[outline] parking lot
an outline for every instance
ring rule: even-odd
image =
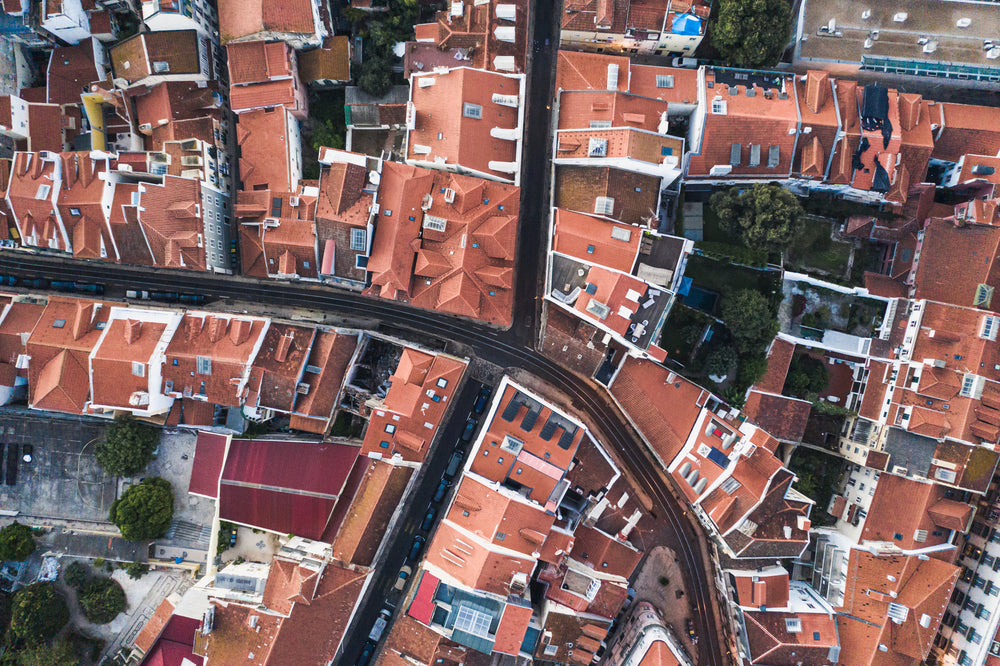
[[[37,413],[21,409],[0,411],[0,442],[3,446],[4,483],[0,488],[0,508],[39,518],[106,522],[108,510],[115,497],[115,482],[98,466],[94,453],[95,444],[103,439],[106,426],[103,422],[88,418]],[[25,445],[30,446],[31,462],[24,462]]]

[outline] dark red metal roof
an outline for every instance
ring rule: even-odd
[[[188,492],[217,499],[219,479],[225,457],[225,449],[228,436],[214,433],[199,432],[189,485]]]

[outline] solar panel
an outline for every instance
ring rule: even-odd
[[[545,441],[549,441],[552,437],[559,426],[559,424],[554,417],[550,415],[543,427],[540,433],[540,437]]]
[[[525,416],[522,421],[520,426],[522,430],[530,432],[537,421],[539,414],[539,410],[535,409],[531,409]]]
[[[712,446],[708,454],[708,459],[724,469],[729,466],[729,458],[720,450]]]
[[[563,433],[559,438],[558,445],[561,449],[565,450],[569,449],[572,443],[575,436],[576,428],[571,431],[565,429]]]
[[[506,422],[512,422],[521,408],[521,401],[515,397],[506,406],[501,416]]]

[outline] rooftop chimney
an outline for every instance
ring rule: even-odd
[[[125,320],[124,336],[127,344],[131,344],[140,339],[142,323],[140,320],[130,319]]]
[[[280,337],[275,354],[275,360],[281,363],[285,362],[292,348],[294,337],[289,331]]]
[[[73,326],[72,331],[74,340],[78,340],[88,333],[92,328],[92,322],[93,318],[96,313],[96,303],[92,302],[82,302],[77,304],[76,311],[73,321]]]
[[[251,331],[253,325],[251,321],[239,319],[240,320],[233,320],[230,332],[230,339],[235,346],[239,346],[249,339]]]
[[[223,338],[227,330],[229,324],[229,320],[221,317],[211,317],[209,321],[209,338],[212,343],[217,343]]]

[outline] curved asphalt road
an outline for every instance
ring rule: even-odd
[[[469,346],[478,357],[505,368],[518,367],[528,371],[572,397],[574,407],[586,413],[599,430],[595,435],[616,452],[634,481],[653,500],[653,511],[664,519],[674,536],[673,545],[684,571],[694,607],[696,629],[701,639],[698,664],[716,666],[728,663],[713,616],[716,612],[713,579],[704,568],[697,533],[685,516],[686,508],[665,488],[646,449],[603,388],[568,371],[533,348],[538,325],[543,251],[547,244],[548,158],[555,51],[558,43],[556,18],[562,13],[556,0],[534,2],[531,51],[521,185],[520,222],[515,290],[514,326],[506,331],[466,319],[331,288],[309,284],[120,265],[15,251],[0,251],[0,274],[99,283],[120,288],[172,291],[335,314],[363,329],[376,320],[380,328],[408,331],[425,336],[430,335]]]
[[[125,288],[176,291],[264,304],[334,313],[346,319],[377,320],[380,325],[435,336],[470,346],[479,357],[504,367],[520,367],[550,383],[571,397],[575,408],[586,412],[601,431],[597,433],[625,464],[633,479],[653,500],[656,513],[663,516],[676,536],[678,554],[687,576],[696,609],[696,626],[702,639],[700,663],[716,666],[726,663],[711,615],[714,611],[712,579],[705,570],[693,528],[683,516],[685,510],[663,485],[655,472],[642,444],[637,440],[618,409],[609,399],[604,389],[571,373],[530,347],[517,343],[518,331],[502,331],[477,322],[320,286],[160,269],[151,272],[144,268],[68,259],[10,251],[0,253],[0,273],[30,278],[43,277],[116,285]]]

